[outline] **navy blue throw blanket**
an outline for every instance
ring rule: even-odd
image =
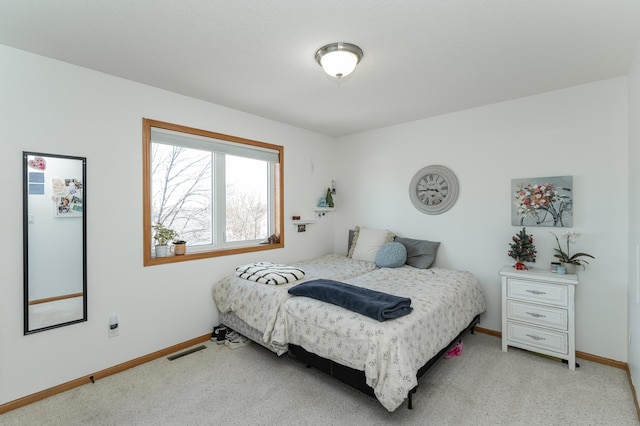
[[[410,298],[401,297],[340,282],[326,279],[316,279],[299,284],[289,289],[289,293],[296,296],[304,296],[327,302],[350,310],[380,321],[397,318],[409,314],[412,310]]]

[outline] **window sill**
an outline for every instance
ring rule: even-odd
[[[280,242],[281,243],[269,244],[261,244],[257,245],[233,248],[229,248],[192,253],[188,253],[183,255],[173,255],[165,257],[151,257],[152,249],[150,248],[146,249],[144,253],[144,266],[151,266],[188,261],[239,254],[253,252],[270,250],[284,248],[284,243]]]

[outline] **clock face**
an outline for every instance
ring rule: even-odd
[[[417,172],[411,182],[409,191],[411,200],[415,207],[422,212],[429,214],[439,214],[444,212],[451,208],[457,199],[458,191],[458,182],[454,173],[444,166],[432,165],[424,168]]]
[[[442,176],[435,173],[430,173],[421,177],[418,182],[416,189],[418,199],[424,204],[434,206],[441,204],[446,198],[448,194],[448,181]]]

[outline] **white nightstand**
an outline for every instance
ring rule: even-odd
[[[559,275],[546,270],[535,269],[525,270],[517,270],[512,267],[504,267],[499,272],[502,283],[502,350],[506,352],[509,346],[517,347],[566,360],[570,370],[575,370],[575,289],[579,282],[577,274]]]

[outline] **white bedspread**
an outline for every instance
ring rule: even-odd
[[[372,387],[378,400],[390,411],[395,410],[407,397],[409,391],[417,385],[416,375],[419,369],[459,334],[472,320],[475,316],[485,311],[484,298],[476,278],[470,273],[437,268],[431,270],[417,269],[406,265],[400,268],[381,269],[350,279],[344,282],[392,294],[411,298],[414,309],[411,314],[397,319],[380,322],[337,306],[306,297],[296,297],[287,300],[282,309],[281,321],[273,331],[272,340],[276,343],[293,343],[323,357],[365,372],[368,385]]]
[[[275,346],[276,352],[280,355],[286,352],[288,347],[286,342],[273,345],[272,333],[277,322],[281,327],[284,323],[279,315],[282,304],[291,297],[287,291],[291,286],[310,279],[323,278],[338,280],[343,280],[367,273],[375,269],[375,263],[366,261],[354,260],[343,255],[330,254],[312,260],[297,262],[291,265],[302,269],[305,273],[305,278],[294,283],[273,286],[242,279],[234,274],[227,277],[215,284],[213,288],[213,297],[220,312],[224,313],[232,311],[242,320],[253,328],[261,332],[265,344]]]

